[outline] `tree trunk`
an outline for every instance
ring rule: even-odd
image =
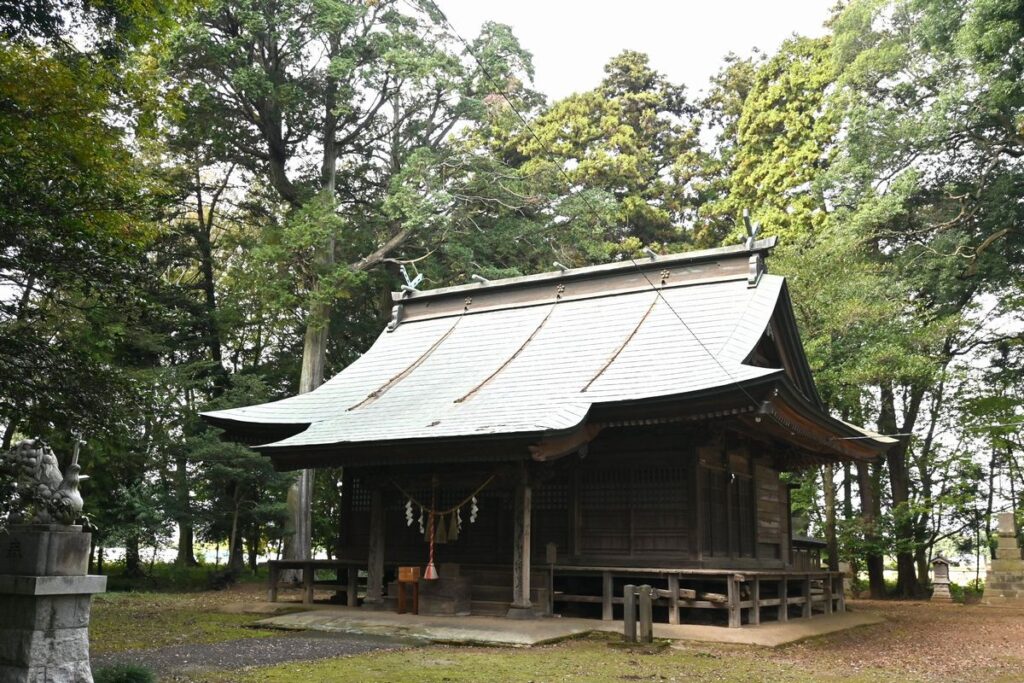
[[[316,298],[319,283],[314,283],[312,288],[311,303],[305,332],[299,388],[299,394],[311,392],[323,383],[326,358],[327,338],[331,308],[328,304]],[[312,505],[314,474],[313,469],[303,469],[287,495],[295,503],[288,508],[293,511],[291,543],[286,543],[286,559],[308,559],[311,555],[312,527]],[[336,84],[330,82],[325,91],[325,127],[322,140],[324,146],[321,174],[322,185],[321,197],[328,207],[335,205],[337,154],[335,138],[337,125],[336,110]],[[326,272],[335,265],[335,239],[331,237],[315,256],[315,260]]]
[[[876,477],[872,475],[871,468],[877,469],[878,465],[870,466],[864,462],[858,460],[856,464],[864,527],[864,536],[868,549],[865,560],[868,573],[870,594],[872,599],[883,599],[885,595],[884,568],[884,559],[880,551],[880,540],[877,528],[880,507],[876,485]]]
[[[988,553],[989,559],[995,559],[995,545],[992,541],[993,537],[992,530],[992,520],[994,509],[994,494],[996,471],[998,464],[997,449],[992,445],[989,463],[988,492],[984,525],[986,542],[988,546]],[[979,526],[979,547],[980,545],[980,524]]]
[[[924,586],[929,576],[929,562],[927,548],[923,545],[919,545],[915,550],[914,557],[918,578],[921,585],[922,593],[924,592]]]
[[[236,500],[232,518],[232,523],[229,541],[228,568],[235,571],[240,570],[243,564],[242,558],[243,556],[240,541],[239,519],[240,515],[240,506]]]
[[[97,551],[96,570],[97,575],[104,575],[104,548],[100,546]]]
[[[248,540],[248,567],[254,575],[257,571],[258,557],[258,553],[261,537],[259,526],[254,523],[251,528]]]
[[[853,499],[852,466],[850,462],[845,462],[843,465],[843,520],[848,525],[854,517]],[[859,556],[855,553],[851,553],[848,551],[846,559],[849,562],[850,570],[855,577],[860,571],[861,564]]]
[[[908,436],[897,436],[898,442],[886,452],[886,462],[888,466],[894,522],[895,542],[895,552],[897,563],[897,596],[905,598],[919,598],[923,593],[917,576],[914,558],[915,542],[915,530],[910,505],[910,480],[907,458],[909,440]],[[894,391],[891,384],[883,383],[880,388],[880,410],[878,420],[879,431],[884,434],[897,434]],[[919,405],[924,391],[914,386],[909,403]],[[916,420],[916,409],[912,408],[914,419],[907,418],[903,429],[908,432]]]
[[[14,415],[10,415],[3,437],[2,446],[2,450],[6,451],[11,449],[13,438],[16,432],[18,424],[18,417]]]
[[[822,475],[825,504],[825,526],[828,560],[828,570],[833,571],[838,571],[838,544],[836,524],[836,504],[835,467],[831,463],[822,467]]]
[[[127,538],[125,545],[125,574],[129,577],[139,577],[143,575],[141,568],[139,541],[137,536],[132,535]]]
[[[187,459],[184,455],[180,455],[176,458],[174,479],[178,513],[176,522],[179,530],[176,563],[179,567],[196,566],[197,564],[194,555],[194,532],[191,507],[190,492],[187,471]]]
[[[228,377],[227,370],[223,364],[223,358],[220,329],[217,318],[217,305],[215,268],[212,237],[216,215],[216,206],[228,184],[233,170],[233,166],[225,175],[222,183],[212,191],[208,207],[204,202],[203,186],[199,168],[195,172],[195,186],[197,206],[197,227],[193,233],[198,253],[205,312],[203,323],[205,330],[205,340],[212,362],[213,397],[220,396],[227,387]]]

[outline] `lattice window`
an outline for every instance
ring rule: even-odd
[[[686,470],[681,467],[651,467],[632,470],[633,507],[643,509],[657,509],[680,510],[685,509],[687,491],[686,486]]]
[[[371,506],[371,495],[370,490],[363,485],[360,479],[353,477],[351,480],[351,489],[350,493],[352,508],[353,511],[369,511]]]
[[[563,478],[546,481],[540,486],[534,488],[532,492],[532,509],[537,510],[551,510],[562,511],[567,510],[569,503],[569,486],[567,481]]]
[[[580,498],[583,508],[625,509],[629,507],[631,503],[630,471],[622,468],[609,468],[582,472]]]

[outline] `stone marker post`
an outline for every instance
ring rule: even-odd
[[[89,626],[91,595],[105,591],[106,576],[86,576],[91,537],[80,525],[70,523],[80,515],[82,504],[77,488],[79,479],[77,457],[73,457],[65,475],[61,476],[55,456],[40,440],[24,441],[1,458],[3,466],[13,470],[19,484],[18,495],[23,508],[22,513],[31,523],[15,524],[0,532],[0,683],[92,683],[89,655]]]
[[[1017,539],[1013,511],[999,513],[998,519],[998,545],[996,549],[996,558],[989,562],[984,593],[984,603],[990,605],[1024,605],[1024,565]]]

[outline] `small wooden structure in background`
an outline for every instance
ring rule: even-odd
[[[931,600],[938,602],[952,602],[952,597],[949,591],[950,577],[949,571],[950,561],[941,555],[934,558],[931,563],[933,574],[932,582],[933,586],[933,592]]]
[[[419,582],[421,578],[420,566],[401,566],[398,571],[397,588],[398,592],[397,597],[397,610],[399,614],[406,613],[406,592],[411,590],[412,596],[412,614],[419,614]]]

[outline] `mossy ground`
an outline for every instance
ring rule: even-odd
[[[551,681],[607,682],[638,681],[759,681],[827,682],[839,680],[853,682],[886,680],[883,672],[863,672],[853,677],[828,671],[826,666],[812,671],[794,663],[772,661],[763,650],[749,647],[701,646],[678,646],[657,652],[640,653],[607,646],[610,636],[595,636],[554,645],[527,649],[473,648],[437,646],[259,668],[244,671],[212,673],[192,680],[204,683],[290,683],[297,681],[316,681],[326,683],[455,683]]]
[[[173,594],[169,593],[109,593],[96,596],[93,601],[90,630],[91,650],[93,654],[152,648],[189,643],[202,644],[270,635],[275,632],[246,628],[261,617],[254,615],[220,613],[217,609],[220,603],[215,594],[202,593]]]
[[[771,649],[752,646],[676,643],[662,652],[648,653],[608,647],[613,635],[596,636],[528,649],[435,646],[379,651],[351,656],[192,674],[191,679],[180,673],[169,680],[209,683],[291,682],[412,682],[416,683],[506,681],[756,681],[866,683],[870,681],[996,681],[1002,683],[1024,680],[1024,611],[915,602],[853,602],[853,609],[881,613],[888,621]],[[95,598],[91,645],[95,654],[186,644],[202,644],[264,637],[280,633],[249,628],[261,615],[230,613],[231,605],[252,604],[262,599],[262,586],[240,586],[228,591],[178,594],[136,593],[108,594]],[[140,652],[138,662],[145,664],[145,656]]]

